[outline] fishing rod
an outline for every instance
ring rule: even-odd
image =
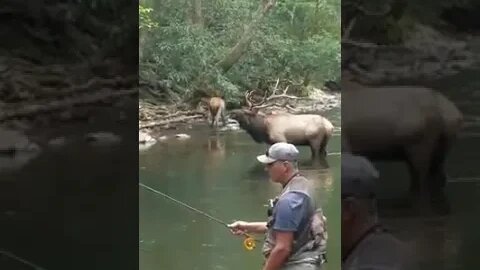
[[[225,222],[206,213],[176,199],[162,192],[148,186],[142,183],[139,183],[140,186],[154,193],[162,196],[189,209],[199,214],[228,228],[230,228],[228,223]],[[249,251],[254,249],[255,247],[255,242],[257,242],[260,240],[255,239],[250,235],[244,232],[242,233],[246,238],[243,243],[244,243],[244,247]]]
[[[33,263],[10,252],[6,250],[0,250],[0,258],[1,256],[2,255],[8,257],[11,259],[15,260],[15,261],[23,263],[25,265],[29,266],[34,269],[37,270],[47,270]]]

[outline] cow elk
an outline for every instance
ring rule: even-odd
[[[278,112],[267,115],[259,111],[260,108],[264,108],[270,106],[264,103],[269,99],[285,96],[285,92],[281,95],[274,95],[275,91],[267,100],[266,95],[261,102],[255,104],[251,98],[253,91],[249,91],[245,95],[246,102],[249,107],[248,109],[238,109],[231,112],[231,117],[239,122],[240,127],[248,133],[255,142],[260,143],[273,144],[277,142],[287,142],[298,146],[303,145],[309,146],[311,150],[312,159],[319,157],[325,158],[327,154],[326,148],[329,140],[333,133],[333,125],[329,120],[319,115],[313,114],[292,114],[285,112]]]
[[[219,97],[212,97],[210,98],[202,98],[202,100],[206,103],[208,111],[208,121],[211,127],[213,127],[217,128],[219,124],[220,118],[221,118],[223,126],[227,124],[225,112],[226,108],[225,102],[223,98]]]

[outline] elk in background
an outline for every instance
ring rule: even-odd
[[[265,143],[270,145],[279,142],[287,142],[298,146],[303,145],[310,146],[312,159],[319,157],[325,158],[327,154],[326,148],[329,140],[333,133],[333,125],[329,120],[319,115],[313,114],[293,114],[285,112],[278,112],[267,115],[259,111],[259,109],[271,106],[265,102],[273,99],[282,98],[292,98],[286,94],[288,86],[281,95],[276,95],[274,91],[267,99],[266,94],[261,102],[255,104],[251,98],[254,91],[248,91],[244,96],[249,109],[238,109],[231,112],[231,118],[239,122],[240,127],[248,133],[255,142],[260,143]]]
[[[226,114],[226,107],[224,99],[220,97],[212,97],[208,98],[204,98],[200,99],[206,104],[208,112],[208,121],[211,127],[213,127],[217,128],[219,124],[220,118],[221,118],[223,126],[227,125]]]

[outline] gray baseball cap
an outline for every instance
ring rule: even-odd
[[[283,142],[279,142],[274,144],[270,146],[266,153],[266,154],[258,156],[257,155],[257,160],[262,163],[267,164],[272,163],[279,160],[286,161],[295,161],[298,159],[299,153],[298,149],[292,144]]]
[[[376,192],[376,188],[375,181],[379,178],[379,173],[369,160],[361,156],[353,155],[349,153],[342,153],[341,162],[341,192],[342,198],[348,196],[352,196],[360,198],[370,198],[375,196]]]

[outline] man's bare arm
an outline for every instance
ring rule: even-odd
[[[266,232],[267,230],[267,223],[265,222],[251,222],[237,221],[229,225],[229,227],[234,234],[239,235],[245,233],[262,234]]]

